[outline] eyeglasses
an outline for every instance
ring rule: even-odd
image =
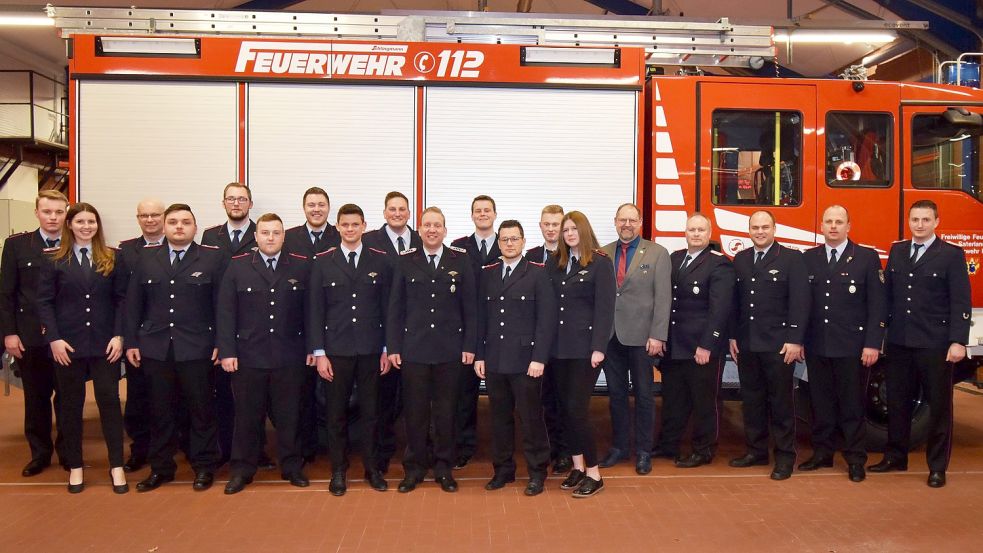
[[[517,243],[524,239],[521,237],[499,237],[499,241],[503,243],[509,244],[510,243]]]
[[[247,197],[242,196],[238,197],[225,197],[224,199],[225,203],[232,204],[238,203],[243,204],[247,203],[251,200]]]
[[[615,222],[619,225],[630,225],[634,226],[640,223],[640,219],[628,218],[618,218]]]
[[[148,213],[146,214],[139,214],[138,213],[137,218],[143,220],[156,219],[162,217],[163,213]]]

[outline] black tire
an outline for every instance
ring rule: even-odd
[[[866,425],[866,446],[868,451],[881,452],[885,449],[888,439],[887,391],[886,384],[886,364],[882,359],[870,369],[866,391],[865,411]],[[912,414],[910,444],[911,451],[925,443],[927,439],[929,418],[929,407],[919,386],[912,407]]]

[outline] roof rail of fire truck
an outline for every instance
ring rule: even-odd
[[[533,14],[465,12],[386,12],[376,15],[311,13],[283,11],[245,11],[56,7],[49,4],[45,9],[65,39],[74,34],[110,33],[123,35],[174,34],[287,37],[328,39],[521,44],[553,46],[612,47],[644,47],[649,65],[748,67],[751,59],[772,60],[776,54],[771,25],[735,25],[725,18],[713,23],[665,17],[585,17],[571,16],[549,17]]]
[[[974,86],[981,89],[980,69],[981,63],[971,64],[963,59],[966,57],[978,57],[983,62],[983,52],[966,52],[959,55],[956,60],[942,62],[939,66],[936,81],[938,83],[961,85],[968,82],[967,86]],[[966,64],[970,64],[968,68],[973,70],[972,74],[967,74],[965,80],[963,77],[963,69]],[[946,67],[951,65],[955,67],[954,76],[951,71],[947,75],[944,71]]]

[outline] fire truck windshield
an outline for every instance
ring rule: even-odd
[[[983,202],[983,188],[981,188],[981,173],[983,173],[983,142],[982,129],[971,119],[967,121],[954,121],[944,113],[919,115],[914,117],[911,141],[912,147],[911,158],[911,178],[915,188],[960,190]]]

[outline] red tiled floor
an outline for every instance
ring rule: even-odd
[[[0,399],[0,552],[242,552],[259,551],[315,552],[546,551],[594,552],[661,551],[793,551],[827,553],[853,551],[975,551],[983,537],[977,518],[983,504],[983,396],[957,390],[955,440],[948,486],[940,490],[928,489],[923,451],[912,453],[909,472],[870,476],[862,485],[848,482],[841,458],[833,469],[795,474],[789,482],[770,482],[767,467],[739,470],[726,467],[726,459],[742,451],[739,403],[725,404],[720,455],[713,465],[687,471],[674,468],[668,460],[657,460],[652,475],[639,477],[628,462],[604,472],[606,490],[594,499],[578,500],[558,489],[559,478],[550,479],[546,493],[533,499],[522,496],[523,479],[495,493],[482,489],[492,470],[483,450],[471,465],[458,473],[461,492],[446,495],[430,481],[411,494],[377,493],[355,478],[344,498],[331,497],[325,489],[329,471],[323,457],[308,471],[313,487],[297,490],[278,479],[278,471],[263,472],[247,490],[230,498],[221,493],[227,471],[220,471],[215,488],[200,494],[190,490],[191,471],[182,462],[177,481],[149,494],[112,495],[94,402],[86,408],[86,491],[72,497],[64,490],[65,473],[54,468],[30,480],[18,475],[28,452],[21,433],[22,398],[15,388],[11,397]],[[592,409],[604,452],[608,424],[606,399],[597,398]],[[483,398],[480,414],[482,445],[487,444],[487,407]],[[805,428],[800,431],[800,460],[809,455]],[[395,463],[388,477],[394,488],[402,472]],[[361,466],[355,461],[349,476],[360,479]],[[146,469],[131,477],[131,485],[146,474]]]

